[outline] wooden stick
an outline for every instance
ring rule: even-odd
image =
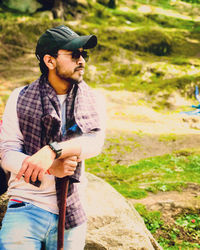
[[[69,184],[69,180],[68,177],[64,177],[66,178],[62,178],[62,181],[60,189],[60,202],[59,211],[58,228],[58,233],[57,246],[57,250],[63,250],[64,248],[64,240],[65,222],[66,210],[67,196]]]

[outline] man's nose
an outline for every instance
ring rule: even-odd
[[[85,60],[81,54],[78,60],[78,64],[85,64],[86,61]]]

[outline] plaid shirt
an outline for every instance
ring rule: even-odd
[[[71,98],[68,98],[66,104],[66,122],[67,126],[65,135],[63,136],[61,132],[60,104],[55,91],[51,86],[46,78],[40,77],[39,79],[22,89],[18,98],[17,105],[17,113],[19,121],[19,126],[24,138],[24,153],[31,155],[37,152],[42,147],[52,141],[59,141],[66,140],[84,133],[89,133],[100,129],[98,114],[96,110],[95,99],[89,86],[84,82],[80,83],[71,90]],[[70,183],[67,200],[66,219],[66,229],[74,227],[83,223],[86,219],[85,214],[80,202],[78,194],[77,187],[73,182],[79,182],[81,167],[81,163],[79,163],[73,176],[70,176]],[[59,195],[62,178],[56,178],[56,186],[58,205],[59,206],[60,202]],[[78,125],[75,130],[70,128],[74,125]]]

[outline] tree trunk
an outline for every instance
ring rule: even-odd
[[[54,18],[64,19],[64,10],[63,1],[61,0],[54,0],[54,5],[52,9],[53,14]]]
[[[114,8],[112,9],[116,8],[116,0],[110,0],[108,4],[109,9],[110,8]]]

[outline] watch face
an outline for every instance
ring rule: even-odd
[[[59,150],[59,146],[57,142],[53,142],[52,144],[51,142],[51,145],[56,151]]]

